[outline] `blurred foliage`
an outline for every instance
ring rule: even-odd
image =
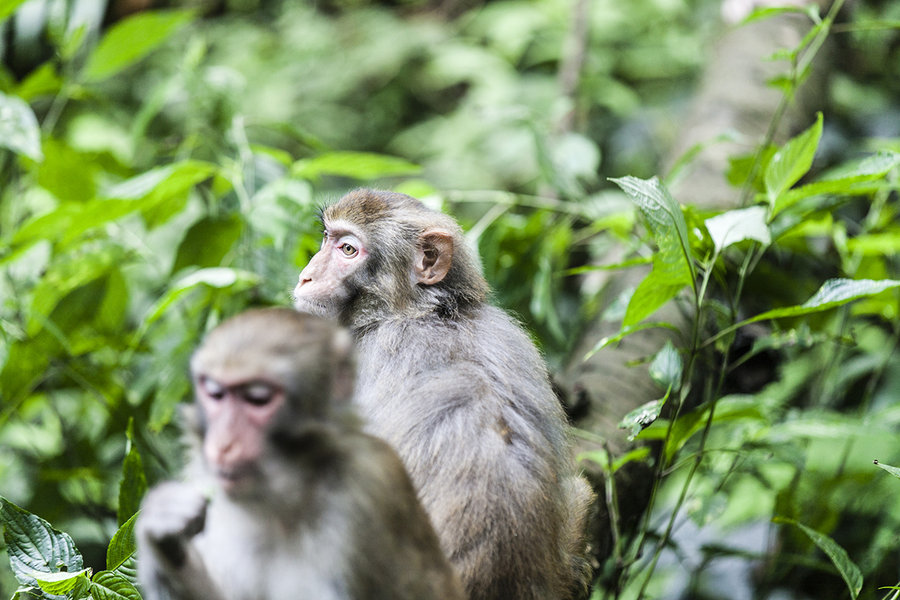
[[[819,20],[816,30],[834,43],[824,118],[808,117],[808,130],[780,149],[765,143],[755,158],[735,157],[728,178],[759,201],[745,213],[717,215],[679,206],[652,177],[677,132],[679,110],[688,98],[718,24],[715,0],[594,0],[589,6],[586,41],[573,36],[576,4],[569,0],[512,0],[484,3],[257,2],[169,3],[189,8],[145,11],[114,22],[92,3],[75,0],[0,2],[4,46],[0,83],[0,489],[7,544],[22,552],[41,550],[16,540],[10,522],[58,535],[32,512],[71,534],[72,578],[18,582],[72,595],[130,593],[129,522],[144,488],[177,469],[175,406],[189,396],[186,362],[198,338],[223,317],[255,304],[286,304],[298,271],[320,244],[316,208],[357,184],[402,190],[457,215],[479,250],[497,302],[523,318],[553,365],[562,363],[599,301],[568,274],[622,246],[626,264],[653,263],[651,277],[622,308],[623,335],[652,323],[653,309],[674,298],[695,314],[693,338],[648,360],[664,396],[628,423],[640,438],[663,438],[665,452],[656,464],[657,500],[637,538],[621,539],[615,562],[600,566],[596,597],[634,597],[642,585],[653,598],[845,598],[853,570],[831,556],[837,545],[864,578],[860,598],[880,597],[875,588],[897,583],[899,483],[870,462],[898,463],[898,294],[886,288],[898,277],[897,154],[900,150],[900,7],[889,0],[861,2],[833,28]],[[577,87],[566,90],[561,75],[579,42],[586,43]],[[628,461],[651,461],[647,452],[610,460],[596,459],[614,471]],[[18,583],[0,569],[0,595],[11,595]],[[747,386],[748,367],[763,366],[763,384]],[[779,82],[789,93],[802,83],[803,72]],[[655,206],[675,220],[654,222]],[[844,280],[878,281],[849,289]]]

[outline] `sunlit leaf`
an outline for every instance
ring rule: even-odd
[[[69,573],[79,572],[83,567],[83,560],[70,536],[53,528],[47,521],[17,506],[0,496],[0,519],[4,527],[4,538],[11,568],[17,580],[24,585],[38,585],[33,573],[51,574],[63,570]]]
[[[766,168],[764,175],[764,180],[767,196],[774,213],[777,208],[778,201],[781,195],[789,189],[809,171],[822,134],[823,120],[821,113],[819,113],[815,124],[808,129],[789,141],[773,155]]]
[[[625,415],[618,425],[620,429],[626,429],[628,432],[628,439],[633,440],[641,431],[647,427],[657,419],[665,402],[666,398],[663,398],[645,403]]]
[[[642,280],[630,298],[623,321],[623,327],[631,327],[637,324],[650,315],[674,297],[686,286],[686,282],[671,283],[665,274],[663,269],[658,269],[654,266],[653,270]]]
[[[56,595],[63,595],[69,593],[77,587],[86,588],[89,584],[89,576],[92,569],[84,569],[76,572],[33,573],[34,577],[41,589],[49,594]]]
[[[174,283],[167,292],[152,309],[145,323],[146,326],[157,320],[165,311],[168,307],[188,292],[200,286],[205,286],[217,289],[224,289],[231,288],[236,291],[250,288],[259,281],[259,277],[254,273],[228,268],[218,267],[197,270]]]
[[[748,208],[729,211],[708,219],[704,222],[718,252],[731,245],[747,239],[755,240],[765,245],[771,244],[771,234],[766,223],[767,211],[764,206],[753,206]]]
[[[324,175],[340,176],[363,180],[394,176],[413,175],[421,170],[419,166],[400,158],[372,153],[354,152],[332,152],[319,155],[313,158],[300,160],[293,164],[291,171],[294,176],[307,179],[314,179]]]
[[[15,12],[18,7],[26,1],[24,0],[0,0],[0,23],[6,19]]]
[[[863,581],[862,573],[856,564],[852,562],[844,549],[829,537],[795,520],[781,517],[775,517],[774,522],[794,525],[800,529],[829,557],[848,587],[851,598],[855,600],[862,589]]]
[[[29,105],[21,99],[15,96],[10,96],[0,92],[0,148],[4,148],[38,162],[43,159],[40,130],[37,118]]]
[[[239,239],[244,227],[243,220],[237,215],[221,218],[210,217],[202,219],[193,225],[185,234],[178,248],[172,270],[173,275],[184,268],[192,266],[203,267],[212,267],[219,266],[223,259]]]
[[[119,21],[108,30],[88,58],[83,74],[87,81],[96,82],[107,79],[140,60],[160,45],[180,28],[188,24],[193,19],[193,13],[189,11],[171,10],[173,11],[144,11]]]

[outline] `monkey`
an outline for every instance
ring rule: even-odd
[[[212,330],[191,358],[190,369],[195,391],[194,411],[187,413],[191,457],[183,480],[162,483],[146,494],[137,523],[138,577],[146,600],[266,600],[288,598],[308,600],[383,600],[464,599],[461,584],[441,549],[435,533],[398,456],[387,443],[363,432],[351,402],[354,372],[351,336],[332,322],[286,308],[253,309],[227,320]]]
[[[594,494],[585,478],[575,471],[568,426],[561,405],[552,392],[544,360],[522,327],[505,312],[487,303],[489,289],[476,254],[467,245],[457,221],[407,195],[358,188],[321,211],[324,232],[321,248],[301,271],[293,293],[295,309],[335,320],[352,332],[358,351],[356,404],[367,423],[366,430],[390,443],[402,458],[446,553],[461,579],[470,600],[574,598],[586,596],[591,574],[584,533]]]

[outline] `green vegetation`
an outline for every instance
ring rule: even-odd
[[[645,280],[602,315],[621,324],[620,333],[596,342],[599,350],[649,327],[674,327],[654,319],[660,306],[678,302],[690,323],[680,342],[664,346],[634,369],[649,369],[661,392],[622,423],[636,438],[657,444],[619,457],[590,452],[581,458],[611,473],[634,461],[650,466],[652,504],[636,530],[619,521],[612,478],[608,496],[614,536],[613,556],[598,568],[594,598],[898,598],[897,557],[900,550],[899,447],[900,227],[897,183],[900,172],[900,4],[861,1],[846,21],[809,10],[810,34],[779,56],[786,73],[775,82],[789,106],[815,68],[829,65],[823,113],[805,115],[804,130],[780,145],[771,138],[729,164],[734,208],[715,211],[672,196],[661,164],[676,134],[675,117],[707,59],[719,4],[710,0],[646,0],[589,2],[587,42],[576,87],[560,76],[572,59],[579,3],[561,0],[511,0],[484,4],[451,17],[415,0],[394,6],[337,0],[323,3],[239,2],[216,17],[185,10],[145,11],[96,31],[57,14],[48,18],[39,41],[47,60],[15,61],[12,47],[0,74],[0,516],[11,569],[0,568],[0,597],[135,598],[132,522],[145,488],[178,469],[175,407],[189,397],[186,361],[200,336],[224,317],[255,304],[286,304],[300,268],[318,247],[317,207],[356,185],[374,185],[409,193],[457,215],[478,247],[498,304],[516,312],[533,332],[554,367],[565,363],[581,331],[601,307],[601,297],[578,287],[580,273],[651,265]],[[595,266],[611,246],[624,249],[620,264]],[[0,17],[8,28],[21,1],[0,2]],[[763,380],[746,384],[748,370]]]

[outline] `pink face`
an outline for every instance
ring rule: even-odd
[[[301,273],[293,294],[297,310],[332,318],[337,316],[340,306],[350,297],[345,280],[364,263],[368,255],[365,243],[361,236],[354,233],[348,225],[339,222],[327,225],[321,248],[313,257]]]
[[[247,488],[253,488],[253,477],[258,474],[269,423],[286,400],[283,389],[264,380],[236,381],[216,380],[201,374],[195,381],[197,397],[206,419],[207,429],[203,442],[203,455],[209,467],[226,493],[237,495]]]

